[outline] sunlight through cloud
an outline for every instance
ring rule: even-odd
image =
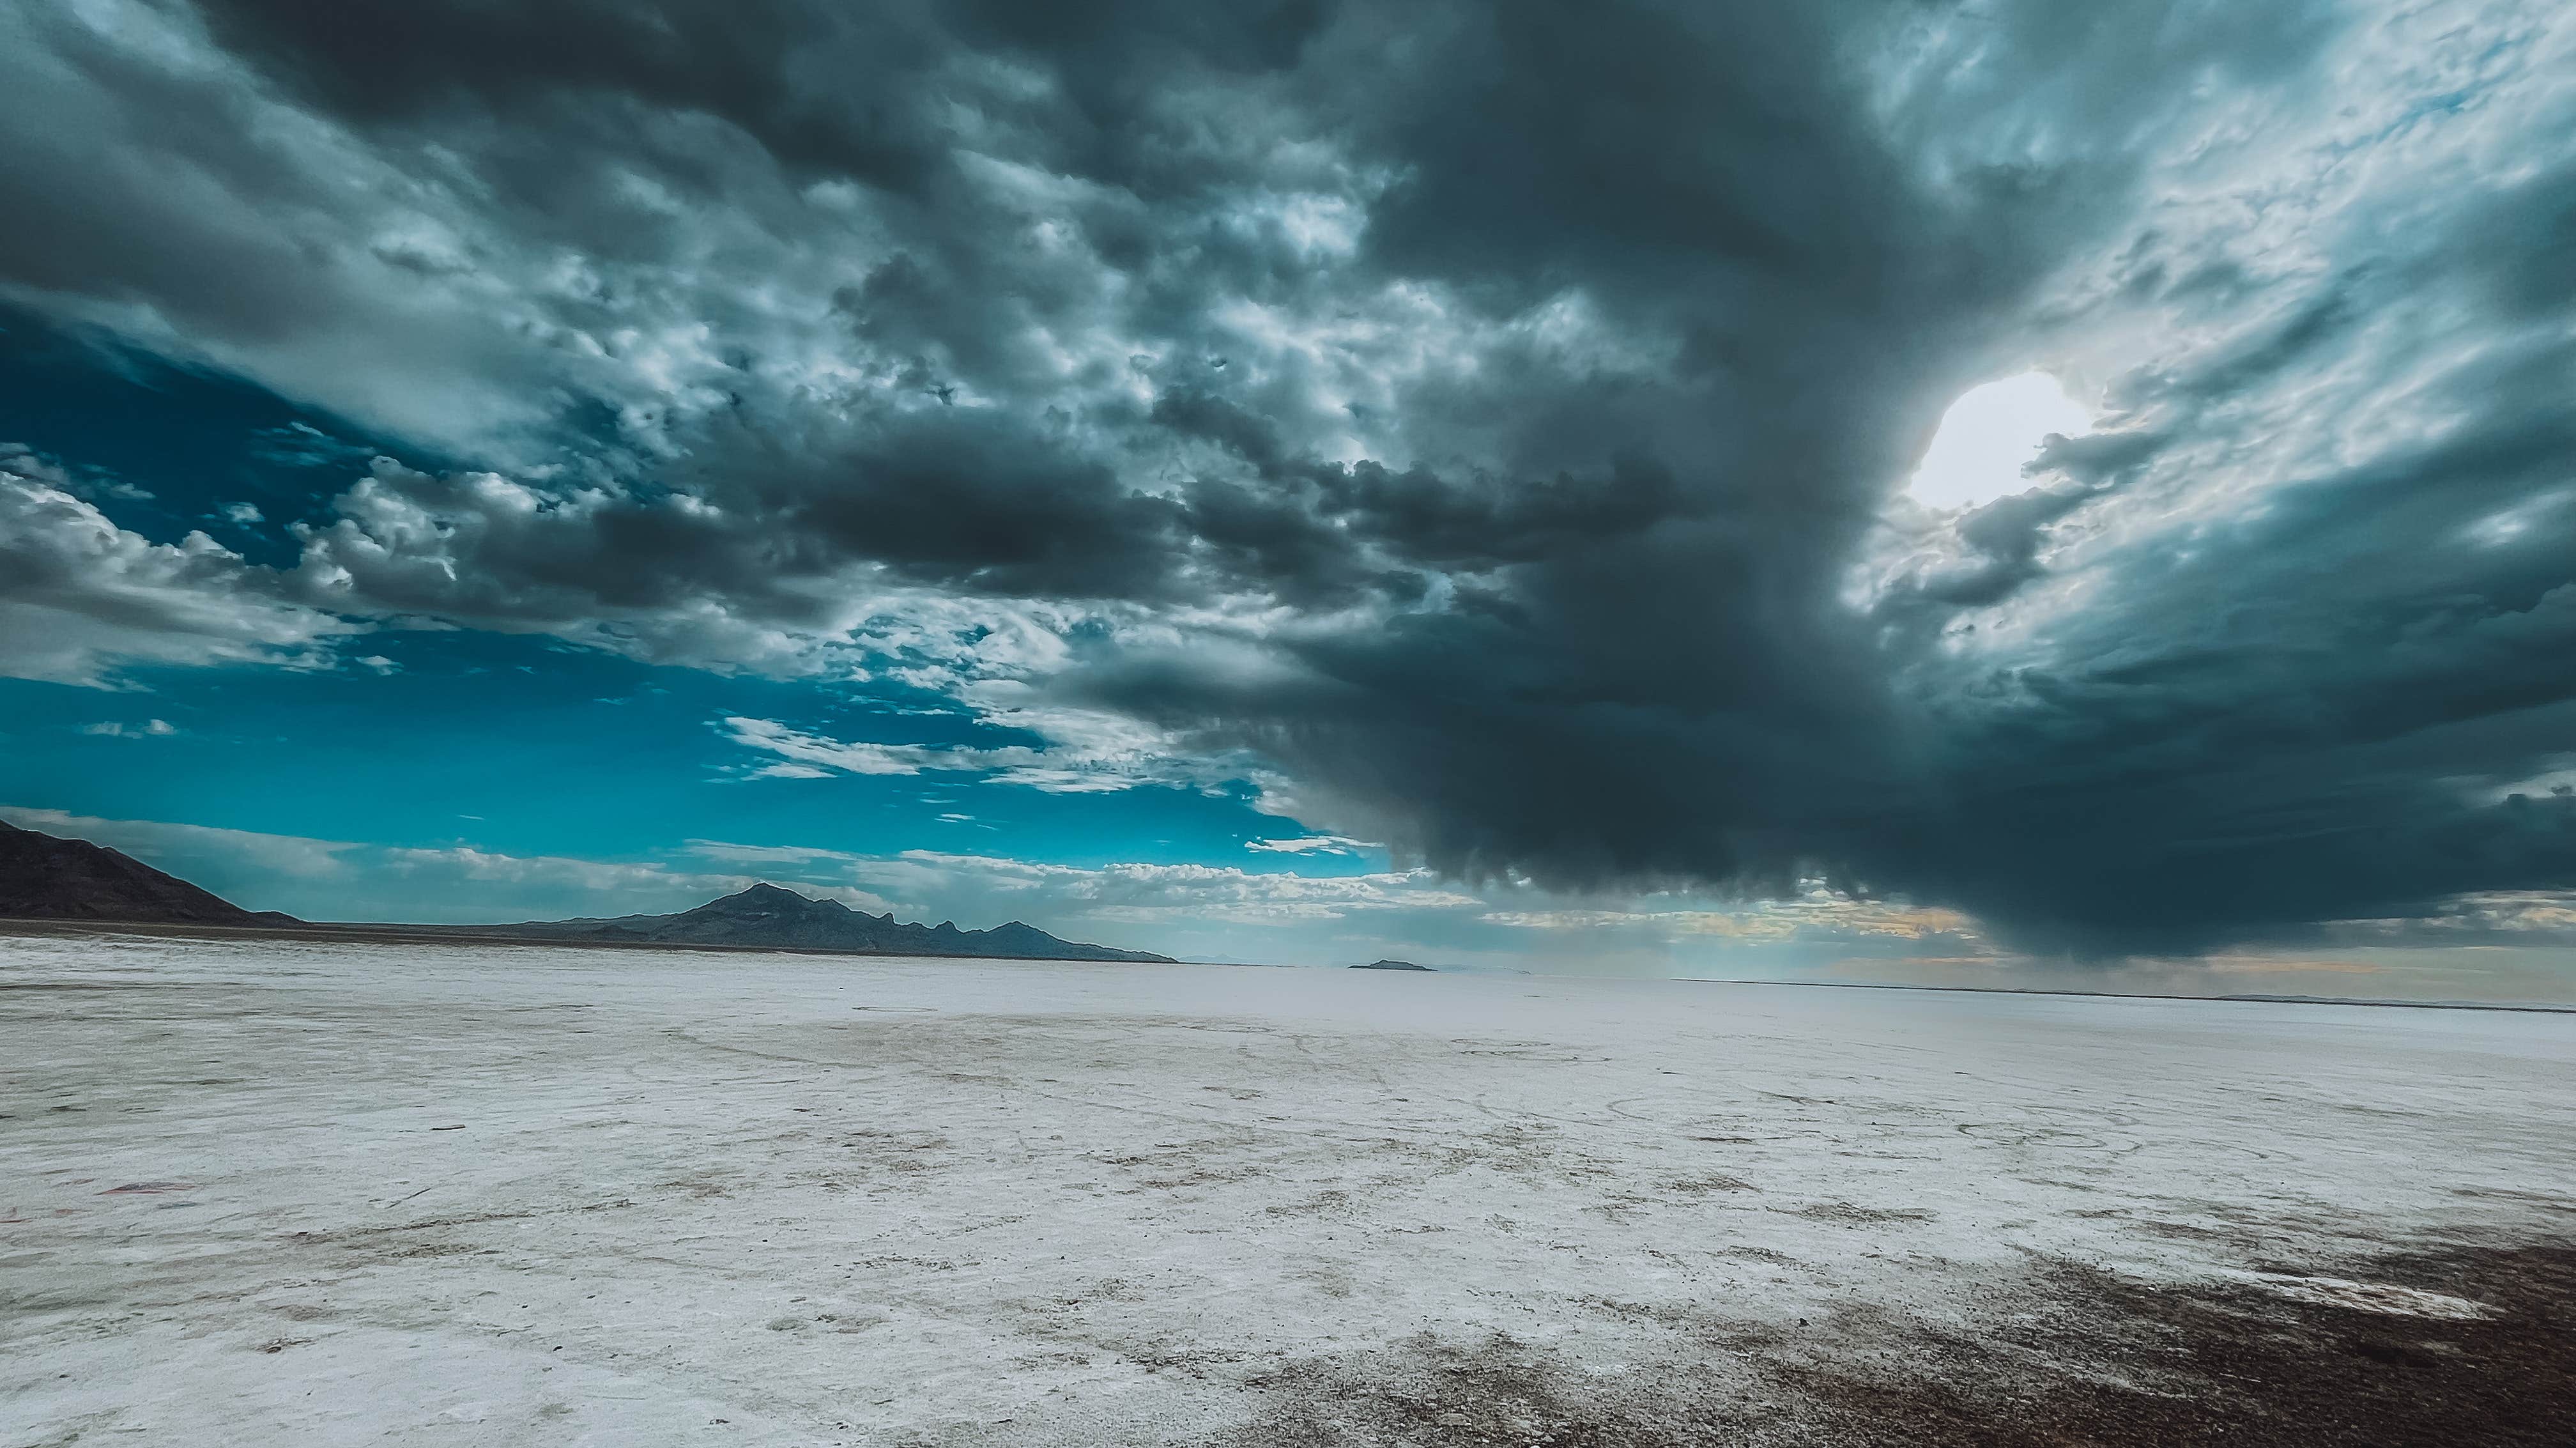
[[[2094,418],[2050,373],[2035,370],[1973,387],[1950,406],[1906,491],[1927,508],[1948,509],[1976,506],[2023,492],[2033,485],[2022,472],[2051,434],[2078,435],[2091,430]]]

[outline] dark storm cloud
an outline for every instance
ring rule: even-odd
[[[652,108],[702,112],[739,126],[791,170],[844,176],[902,193],[918,191],[953,159],[954,122],[940,114],[958,99],[990,103],[996,96],[954,91],[963,58],[1026,56],[1055,70],[1064,85],[1044,101],[1025,97],[996,120],[1044,125],[1046,159],[1065,170],[1143,175],[1165,140],[1130,126],[1158,71],[1185,65],[1239,73],[1289,65],[1327,8],[1310,0],[1276,0],[1215,8],[1174,0],[1070,7],[1029,0],[819,6],[807,0],[663,0],[638,6],[610,0],[557,0],[531,5],[461,3],[357,8],[316,0],[210,0],[202,8],[214,33],[297,90],[340,114],[377,124],[413,120],[467,106],[540,117],[570,97],[610,96]]]
[[[819,572],[839,560],[864,557],[911,581],[1013,596],[1153,599],[1164,594],[1179,557],[1180,508],[1172,501],[1127,490],[1109,467],[1058,438],[983,413],[945,409],[915,415],[867,439],[782,446],[776,436],[747,436],[720,451],[725,469],[739,476],[754,515],[777,522],[807,566]],[[730,479],[710,479],[709,491],[727,488]]]
[[[842,5],[796,0],[329,5],[302,0],[212,0],[116,12],[212,57],[189,67],[51,7],[21,18],[18,90],[120,143],[107,166],[4,101],[0,187],[25,217],[0,244],[10,296],[160,343],[511,474],[436,477],[384,462],[304,532],[303,602],[547,632],[713,667],[816,667],[810,646],[892,649],[951,668],[934,635],[1009,615],[1067,641],[1009,677],[1052,705],[1149,721],[1179,748],[1268,760],[1305,816],[1473,876],[1784,892],[1810,877],[1972,909],[2012,940],[2082,953],[2183,950],[2428,908],[2460,892],[2576,886],[2576,825],[2545,781],[2572,752],[2569,386],[2570,162],[2543,139],[2568,112],[2545,16],[2491,17],[2412,32],[2367,5]],[[1947,401],[1983,378],[2075,353],[2098,358],[2116,427],[2048,444],[2023,494],[1950,518],[1890,501]],[[2381,146],[2390,180],[2335,161]]]

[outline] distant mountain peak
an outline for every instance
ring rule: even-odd
[[[809,898],[792,890],[767,882],[760,882],[732,894],[715,899],[684,913],[691,916],[710,917],[756,918],[781,915],[792,916],[821,915],[827,917],[850,913],[848,907],[835,900]]]
[[[790,908],[815,906],[822,902],[776,884],[764,881],[747,887],[731,895],[721,897],[698,908],[713,908],[718,906],[747,905],[763,908]]]

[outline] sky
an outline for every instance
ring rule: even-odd
[[[502,920],[676,909],[763,878],[915,919],[998,923],[1213,960],[1336,965],[1386,956],[1473,968],[2476,999],[2576,1000],[2576,21],[2561,5],[1825,0],[1811,5],[728,0],[417,0],[29,0],[0,14],[0,818],[119,846],[252,906],[329,919]]]

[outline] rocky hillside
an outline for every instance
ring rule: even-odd
[[[0,918],[242,926],[297,923],[292,918],[275,912],[252,912],[113,849],[80,840],[61,838],[0,822]]]

